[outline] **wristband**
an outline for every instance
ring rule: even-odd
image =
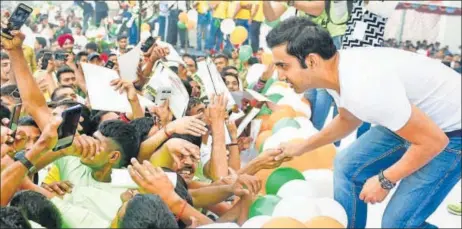
[[[187,202],[183,200],[183,205],[181,209],[179,214],[175,217],[176,219],[176,221],[178,221],[182,218],[181,217],[183,214],[187,204]]]
[[[238,146],[238,143],[231,143],[227,145],[229,147],[234,146]]]

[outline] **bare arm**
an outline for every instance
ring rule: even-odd
[[[150,158],[160,145],[168,139],[168,137],[163,129],[158,131],[153,135],[141,143],[140,148],[140,150],[138,156],[138,160],[140,161],[149,160]]]
[[[25,109],[33,118],[42,131],[51,118],[52,115],[46,103],[46,100],[41,92],[39,87],[28,68],[23,52],[19,47],[9,50],[10,59],[15,60],[11,64],[12,69],[15,73],[15,77],[19,91],[21,95],[22,102]]]
[[[318,16],[322,14],[324,10],[325,6],[325,2],[323,1],[295,1],[294,3],[294,7],[297,9],[302,11],[310,15],[314,16]]]
[[[276,20],[282,16],[287,9],[281,2],[269,1],[263,1],[263,12],[266,19],[266,20],[271,22]]]
[[[190,190],[190,193],[193,199],[194,207],[197,208],[205,208],[219,203],[226,200],[228,198],[233,194],[231,185],[222,185],[218,186],[210,186],[202,188]]]
[[[259,9],[260,5],[257,3],[253,4],[252,3],[251,14],[251,19],[254,19]]]
[[[401,159],[383,172],[386,178],[395,183],[405,178],[424,166],[437,155],[442,152],[449,142],[448,138],[445,134],[427,115],[414,105],[412,105],[411,117],[404,127],[397,131],[396,133],[411,143],[411,145]]]
[[[234,11],[232,19],[233,18],[234,19],[241,9],[242,7],[240,3],[238,3],[237,2],[236,7]]]
[[[361,125],[362,121],[357,118],[347,110],[339,107],[339,115],[336,116],[328,126],[324,128],[319,132],[311,137],[306,141],[299,143],[294,147],[295,151],[288,154],[294,156],[299,156],[306,152],[309,152],[323,146],[334,142],[340,140],[345,137],[356,129]]]
[[[214,181],[219,179],[224,176],[228,175],[228,163],[226,153],[225,135],[224,131],[225,131],[223,122],[219,123],[212,124],[212,136],[213,140],[212,145],[212,151],[210,160],[204,167],[204,171],[208,177]]]

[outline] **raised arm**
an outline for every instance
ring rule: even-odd
[[[275,1],[263,1],[263,12],[266,19],[266,20],[271,22],[276,20],[282,16],[287,9],[285,5],[283,3]]]
[[[207,176],[214,181],[228,175],[228,164],[226,152],[224,120],[225,120],[227,99],[222,95],[218,95],[216,96],[212,96],[210,101],[211,101],[206,111],[206,115],[208,120],[208,123],[212,130],[212,136],[213,140],[212,145],[212,151],[210,160],[205,166],[204,171]]]
[[[14,37],[11,41],[1,36],[1,46],[8,51],[10,58],[15,61],[10,62],[13,70],[24,108],[33,118],[42,131],[51,118],[52,114],[48,108],[46,101],[30,71],[24,56],[22,49],[22,43],[25,37],[24,35],[18,31],[13,31],[12,33]]]
[[[325,2],[323,1],[316,1],[312,0],[314,1],[294,1],[294,6],[295,8],[304,12],[312,16],[318,16],[322,14],[324,10],[325,6]]]

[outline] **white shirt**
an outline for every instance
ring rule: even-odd
[[[88,42],[88,41],[86,37],[82,35],[78,35],[74,34],[73,36],[74,40],[74,50],[76,53],[76,54],[81,51],[85,51],[85,47]]]
[[[338,106],[346,109],[361,120],[374,124],[381,125],[393,131],[401,129],[409,120],[411,113],[411,104],[415,105],[425,113],[445,132],[461,129],[461,86],[462,82],[458,73],[437,61],[419,54],[397,49],[389,48],[364,47],[341,50],[339,64],[340,96],[334,90],[328,90]]]

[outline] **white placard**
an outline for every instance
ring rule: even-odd
[[[209,57],[205,60],[198,62],[198,75],[201,79],[204,85],[207,96],[221,94],[223,93],[228,99],[227,109],[230,110],[236,104],[231,94],[225,84],[220,74],[212,60]]]
[[[122,112],[127,113],[132,111],[130,104],[128,100],[125,91],[121,94],[113,88],[110,84],[111,80],[119,79],[118,73],[114,70],[92,64],[82,63],[83,71],[87,87],[89,99],[92,109],[97,110],[107,111]]]
[[[189,95],[183,83],[179,77],[171,70],[162,63],[158,61],[155,67],[153,76],[149,81],[145,88],[150,95],[154,97],[156,96],[157,92],[160,88],[164,88],[168,87],[172,89],[172,93],[169,99],[169,107],[176,119],[183,117],[186,111],[189,101]]]
[[[252,120],[251,123],[251,128],[250,137],[253,139],[251,145],[253,147],[255,147],[256,139],[258,138],[258,134],[259,134],[262,123],[262,120],[260,119],[256,119],[258,120]],[[258,150],[260,149],[255,149]]]
[[[135,81],[137,78],[137,70],[141,55],[141,50],[139,45],[133,48],[133,49],[126,53],[117,57],[119,68],[121,78],[127,80],[131,81]]]
[[[165,58],[167,61],[168,62],[178,63],[183,65],[186,66],[186,65],[182,58],[171,44],[158,40],[157,39],[156,44],[160,47],[168,47],[169,49],[169,56],[168,54]]]
[[[138,189],[139,187],[133,180],[130,175],[128,169],[113,169],[111,173],[111,186],[117,188]],[[175,187],[176,187],[177,181],[177,174],[173,172],[165,172],[165,173],[174,186]]]
[[[252,108],[251,110],[242,121],[238,127],[237,130],[237,137],[239,137],[247,126],[257,115],[260,111],[260,109],[256,108]]]

